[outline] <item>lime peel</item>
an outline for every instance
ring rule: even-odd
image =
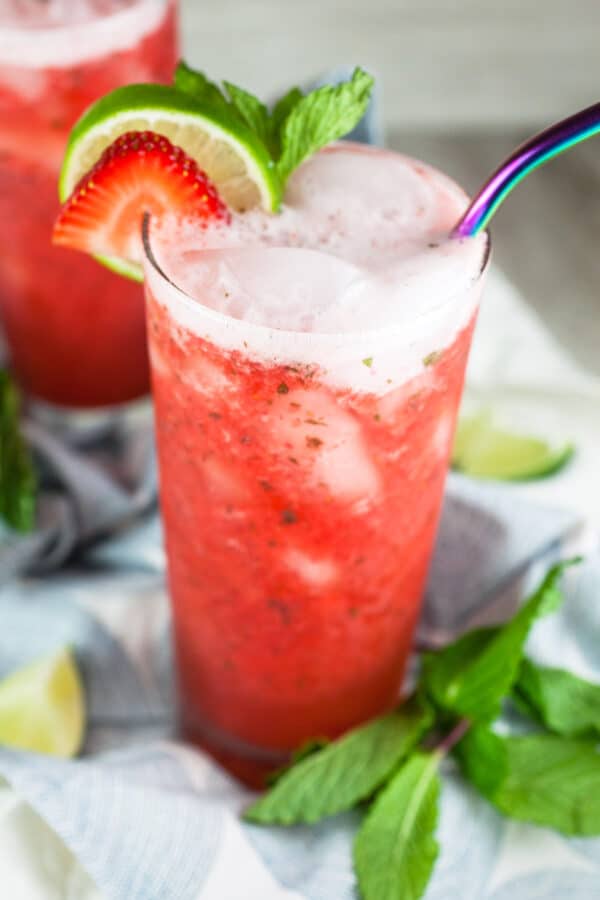
[[[471,476],[485,479],[509,481],[523,481],[539,479],[552,475],[564,468],[574,455],[575,449],[571,443],[554,446],[539,437],[515,433],[499,428],[494,423],[491,415],[488,411],[460,420],[455,440],[452,459],[453,468]]]
[[[258,205],[269,211],[275,211],[280,204],[281,188],[275,168],[266,148],[252,131],[224,110],[199,105],[194,99],[172,87],[152,84],[136,84],[116,89],[92,105],[72,129],[59,180],[59,196],[63,202],[70,196],[79,181],[93,166],[107,147],[121,135],[129,131],[152,131],[162,134],[192,157],[211,179],[228,205],[239,210]]]

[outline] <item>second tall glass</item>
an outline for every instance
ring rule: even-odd
[[[53,0],[44,3],[12,0],[0,13],[0,328],[5,334],[13,370],[28,395],[59,407],[92,408],[117,405],[141,396],[149,391],[142,288],[114,274],[80,253],[50,245],[52,226],[58,210],[57,180],[70,127],[91,102],[115,87],[133,82],[170,81],[177,56],[176,0],[120,0],[73,5]]]

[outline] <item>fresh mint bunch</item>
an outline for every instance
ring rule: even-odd
[[[439,850],[436,838],[442,761],[452,754],[466,779],[504,815],[576,836],[600,835],[600,755],[597,746],[600,729],[600,687],[561,670],[539,667],[523,656],[527,637],[536,620],[557,610],[564,599],[559,585],[564,569],[580,561],[575,558],[552,567],[542,583],[510,621],[500,626],[472,631],[439,652],[423,656],[420,681],[412,698],[399,708],[323,746],[315,745],[279,776],[273,787],[244,813],[249,822],[264,825],[310,824],[364,803],[370,804],[354,840],[354,861],[360,892],[364,900],[418,900],[426,890]],[[494,724],[506,703],[513,701],[532,721],[531,734],[516,736],[495,733]]]
[[[251,93],[228,81],[223,82],[222,87],[211,81],[201,72],[194,70],[184,62],[180,62],[174,76],[175,87],[198,101],[232,117],[255,134],[267,149],[278,178],[280,191],[279,202],[283,199],[286,183],[293,171],[304,161],[326,145],[344,136],[356,126],[366,112],[374,82],[373,77],[360,68],[356,68],[348,81],[332,86],[323,86],[305,94],[296,86],[280,98],[271,109]]]
[[[19,400],[17,391],[8,373],[0,369],[0,517],[10,528],[24,533],[33,529],[35,514],[35,502],[37,482],[30,454],[20,432],[19,423]]]

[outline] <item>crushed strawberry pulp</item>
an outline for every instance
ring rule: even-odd
[[[317,367],[263,364],[241,351],[227,352],[176,324],[165,307],[149,294],[149,328],[162,489],[161,499],[167,545],[182,717],[187,734],[205,745],[244,780],[257,785],[277,757],[309,738],[334,736],[390,707],[397,700],[417,619],[435,535],[472,330],[473,321],[420,374],[382,396],[330,387]]]

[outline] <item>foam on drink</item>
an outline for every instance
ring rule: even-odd
[[[65,68],[132,47],[157,28],[164,17],[170,0],[41,0],[3,0],[0,9],[0,65],[11,65],[34,69],[51,68]]]
[[[424,357],[449,345],[475,314],[487,244],[486,236],[458,241],[446,237],[466,205],[467,198],[453,182],[430,167],[396,154],[345,144],[323,151],[302,166],[290,179],[283,212],[274,216],[258,210],[235,216],[232,226],[199,230],[189,223],[167,223],[153,233],[154,251],[161,268],[177,288],[162,284],[157,293],[180,323],[230,350],[245,346],[249,353],[268,360],[275,358],[317,364],[331,383],[380,393],[422,370]],[[198,302],[181,303],[181,293]],[[148,272],[156,296],[155,273]]]

